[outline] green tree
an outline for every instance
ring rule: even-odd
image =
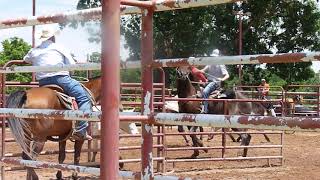
[[[247,2],[238,4],[224,4],[199,8],[195,8],[163,12],[154,13],[154,36],[155,58],[167,58],[197,56],[206,56],[215,48],[220,49],[224,55],[236,55],[238,52],[238,20],[233,13],[235,11],[251,12],[251,16],[243,20],[243,54],[257,54],[272,53],[271,49],[279,53],[290,52],[299,52],[305,49],[310,50],[320,50],[320,44],[319,29],[320,15],[319,10],[317,9],[315,1],[311,0],[299,1],[301,0],[261,0],[257,1],[249,0]],[[292,82],[303,81],[314,76],[314,72],[310,69],[311,63],[293,63],[289,64],[268,64],[265,69],[261,69],[260,65],[244,65],[244,84],[250,84],[257,83],[257,79],[266,78],[274,79],[274,75],[288,83]],[[122,18],[122,33],[125,37],[130,53],[130,59],[140,59],[140,46],[136,45],[140,43],[140,15],[135,15],[128,18]],[[78,7],[80,9],[100,6],[100,0],[89,1],[85,0],[79,0]],[[232,76],[232,82],[238,82],[237,69],[233,66],[229,66]]]
[[[1,52],[0,53],[0,63],[2,67],[6,62],[7,62],[11,60],[21,60],[27,53],[30,50],[31,46],[26,43],[23,39],[15,37],[9,39],[7,39],[2,42],[3,51]],[[31,73],[17,73],[13,74],[7,74],[7,80],[10,81],[14,81],[27,82],[31,81]]]

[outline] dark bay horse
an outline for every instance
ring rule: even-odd
[[[65,155],[66,141],[71,133],[72,129],[72,121],[55,120],[47,119],[30,119],[12,118],[8,118],[8,122],[13,135],[16,141],[21,147],[23,151],[22,158],[26,160],[35,160],[40,152],[43,150],[44,145],[47,140],[51,140],[59,142],[59,155],[58,159],[59,163],[63,163],[65,159]],[[7,100],[7,107],[10,108],[39,109],[47,109],[66,110],[65,106],[60,101],[55,90],[44,87],[37,87],[39,88],[34,88],[24,91],[17,91],[11,94]],[[101,94],[101,77],[91,79],[84,84],[92,93],[94,99],[98,101]],[[75,141],[74,148],[75,151],[74,156],[74,165],[79,165],[81,149],[84,141]],[[38,179],[38,177],[33,168],[27,167],[27,179],[33,180]],[[62,172],[58,171],[56,175],[58,179],[62,179]],[[77,177],[76,172],[72,176]]]
[[[176,81],[178,98],[184,98],[195,97],[196,93],[197,93],[195,88],[191,83],[188,77],[183,75],[184,74],[179,72],[181,71],[176,71],[178,72],[178,76]],[[179,113],[190,113],[199,114],[201,111],[200,102],[198,101],[178,101],[179,109]],[[204,147],[204,145],[201,139],[199,139],[196,135],[192,134],[190,136],[192,140],[192,146],[195,147]],[[188,126],[189,131],[194,132],[197,130],[198,126]],[[196,149],[192,155],[191,158],[195,158],[200,155],[199,154],[199,150]],[[183,128],[182,126],[178,126],[178,128],[179,132],[184,132],[180,130],[179,129]],[[208,149],[203,151],[208,152]]]
[[[186,98],[191,97],[195,98],[197,93],[197,89],[193,86],[192,82],[193,78],[192,74],[188,71],[178,68],[177,71],[177,90],[179,98]],[[201,101],[179,101],[179,113],[192,113],[199,114],[201,111]],[[228,103],[227,108],[230,115],[241,114],[245,111],[250,111],[252,107],[250,103],[241,102],[241,103],[236,102],[234,103]],[[209,114],[224,114],[225,113],[223,102],[217,102],[209,101]],[[231,91],[227,91],[226,95],[227,95],[226,99],[246,99],[240,92]],[[251,138],[251,134],[240,134],[241,140],[241,145],[248,146],[250,142]],[[201,140],[198,139],[196,135],[191,135],[192,141],[194,147],[202,147],[204,146]],[[199,154],[199,150],[194,150],[192,157],[197,157]],[[247,156],[248,148],[244,148],[243,154],[242,155],[243,157]],[[189,130],[195,132],[198,127],[189,127]],[[243,130],[236,128],[232,128],[232,130],[238,132]]]

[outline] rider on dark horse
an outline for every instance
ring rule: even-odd
[[[31,63],[35,66],[45,66],[64,65],[75,64],[75,61],[69,52],[55,43],[55,36],[59,31],[51,27],[47,26],[42,30],[40,38],[41,44],[34,48],[32,48],[24,58],[24,62]],[[36,78],[39,82],[39,85],[42,86],[50,84],[54,84],[59,86],[63,89],[66,94],[75,98],[80,110],[87,112],[92,112],[92,105],[87,93],[84,89],[79,82],[71,78],[68,71],[59,71],[57,72],[40,72],[36,73]],[[93,138],[87,133],[88,121],[77,121],[73,136],[74,140],[90,140]]]
[[[204,89],[202,94],[203,98],[208,99],[211,93],[220,88],[221,87],[221,83],[229,78],[229,74],[225,65],[207,65],[200,71],[203,73],[207,75],[208,81],[209,82]],[[208,101],[204,101],[204,108],[202,112],[203,113],[207,114],[209,112],[208,107],[209,105]],[[214,56],[215,57],[219,56],[219,50],[217,49],[215,49],[210,56]]]

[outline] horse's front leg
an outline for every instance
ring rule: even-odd
[[[248,146],[250,143],[251,139],[251,135],[249,134],[240,134],[241,139],[241,143],[240,146]],[[248,148],[244,148],[243,151],[242,157],[246,157],[247,156]],[[241,131],[241,129],[234,128],[230,128],[234,131],[237,132]],[[241,152],[238,152],[238,156],[240,153]]]
[[[267,142],[271,142],[270,138],[266,135],[268,134],[263,133],[263,135]]]
[[[62,141],[60,142],[59,143],[59,155],[58,159],[60,165],[61,164],[64,162],[66,155],[65,148],[66,150],[66,141]],[[59,180],[63,178],[61,170],[59,170],[56,175],[57,179]]]
[[[178,125],[178,132],[183,133],[185,132],[184,127],[182,125]],[[186,145],[186,146],[190,146],[189,140],[188,140],[186,135],[182,134],[183,137],[185,141]]]
[[[74,157],[74,165],[79,165],[80,159],[81,151],[84,141],[80,141],[76,140],[74,146],[74,152],[75,150]],[[77,179],[77,172],[73,172],[72,177],[73,179]]]
[[[99,149],[99,140],[95,139],[92,140],[92,145],[93,149]],[[90,161],[93,162],[97,161],[96,160],[96,156],[98,152],[96,151],[95,150],[92,154],[92,157]]]
[[[198,138],[195,134],[191,134],[190,136],[192,140],[193,144],[193,147],[204,147],[203,142],[199,139]],[[198,149],[195,149],[193,154],[192,154],[191,158],[196,158],[200,154]],[[192,132],[196,132],[197,128],[197,126],[191,126],[193,127],[188,127],[189,131]],[[207,149],[203,150],[207,153],[208,151]]]
[[[199,128],[200,132],[204,132],[204,129],[201,125]],[[201,142],[203,139],[203,135],[201,133],[200,138]]]

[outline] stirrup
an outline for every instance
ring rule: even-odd
[[[74,140],[82,141],[87,140],[92,140],[93,138],[89,135],[88,135],[86,131],[85,134],[80,133],[79,131],[77,132],[78,131],[73,131],[71,138]]]

